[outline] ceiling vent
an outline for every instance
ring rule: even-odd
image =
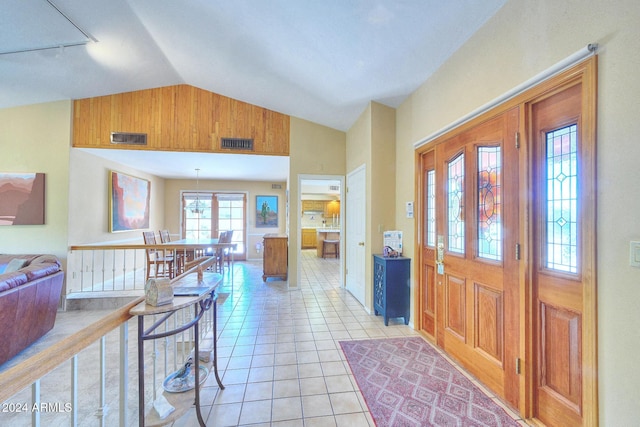
[[[221,138],[221,148],[224,149],[238,150],[247,151],[253,151],[254,147],[254,142],[252,138]]]
[[[133,145],[140,146],[147,145],[147,133],[133,133],[111,132],[111,143],[114,144],[129,145]]]

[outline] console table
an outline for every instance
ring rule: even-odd
[[[374,255],[373,271],[374,311],[375,315],[381,314],[384,318],[385,325],[388,326],[388,318],[403,317],[405,325],[409,323],[410,309],[410,258],[402,257],[392,258],[379,255]]]
[[[138,317],[138,361],[139,401],[139,426],[144,427],[146,421],[153,425],[161,425],[175,421],[178,415],[182,415],[174,403],[191,405],[194,399],[168,399],[176,409],[167,419],[160,419],[153,411],[145,417],[144,382],[144,341],[162,338],[180,333],[193,327],[194,336],[195,402],[196,414],[200,426],[205,426],[200,407],[200,374],[199,347],[199,322],[205,312],[213,306],[213,371],[220,389],[224,389],[217,370],[217,309],[216,305],[217,297],[215,291],[222,279],[220,274],[203,274],[201,281],[191,276],[180,280],[172,285],[200,287],[207,287],[208,291],[198,296],[175,296],[170,304],[155,306],[150,305],[143,301],[130,310],[130,314]],[[174,329],[163,332],[154,333],[154,331],[180,309],[186,308],[192,305],[194,306],[194,318]],[[144,324],[144,316],[165,314],[145,331]],[[187,394],[183,393],[166,393],[173,396]]]

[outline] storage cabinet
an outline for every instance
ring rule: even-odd
[[[405,325],[409,323],[410,309],[410,258],[402,257],[395,258],[385,257],[381,255],[374,255],[373,270],[373,289],[374,311],[375,315],[382,315],[387,326],[389,318],[403,317]]]
[[[323,213],[325,209],[325,201],[319,200],[302,200],[302,211],[305,212],[314,212]]]
[[[288,236],[281,234],[266,234],[263,238],[263,281],[270,277],[280,278],[283,280],[287,280],[288,263]]]
[[[315,249],[317,244],[316,229],[310,228],[307,229],[303,228],[302,231],[302,236],[301,249],[309,249],[313,248]]]

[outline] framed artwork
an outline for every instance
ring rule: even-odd
[[[45,224],[45,173],[0,173],[0,225],[41,225]]]
[[[150,181],[111,170],[109,185],[109,232],[119,232],[136,230],[149,228],[150,192]]]
[[[278,227],[278,196],[262,196],[258,195],[256,198],[256,227]]]

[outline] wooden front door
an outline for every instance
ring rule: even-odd
[[[576,81],[553,93],[531,103],[528,107],[532,125],[531,131],[533,183],[533,246],[532,250],[533,350],[533,416],[548,425],[585,425],[585,420],[594,419],[596,398],[595,361],[595,268],[595,205],[593,128],[587,124],[593,121],[590,103],[583,99],[594,95],[586,84]]]
[[[482,116],[434,140],[419,156],[418,203],[420,223],[416,302],[419,330],[435,341],[481,381],[526,417],[550,426],[598,425],[596,273],[596,169],[595,130],[596,118],[597,58],[593,57],[543,82]]]
[[[519,267],[518,253],[519,219],[518,150],[515,143],[519,120],[519,109],[515,108],[462,132],[435,148],[436,212],[436,254],[440,245],[440,257],[436,256],[435,278],[438,306],[436,342],[499,396],[517,407],[519,396],[519,379],[516,368],[519,346]]]

